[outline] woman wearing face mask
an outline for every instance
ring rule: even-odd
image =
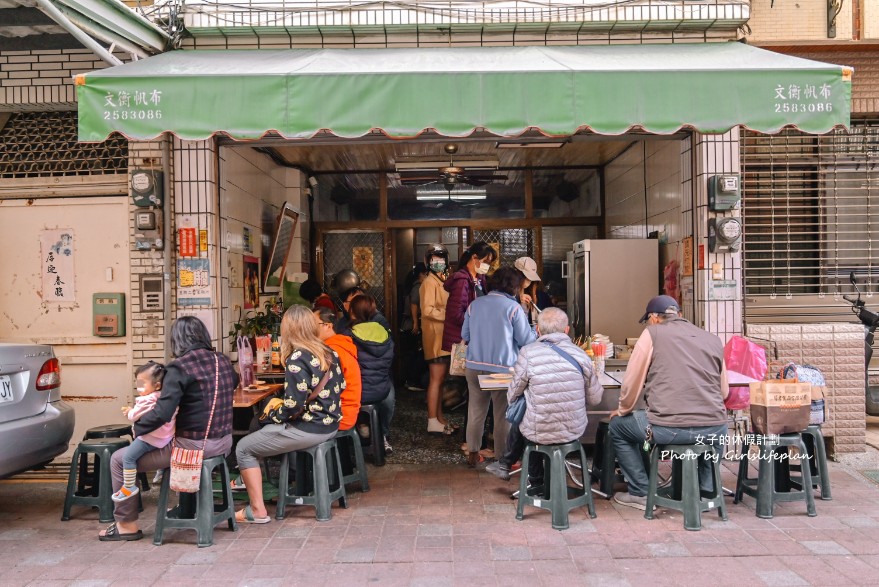
[[[458,270],[445,281],[444,288],[449,294],[446,310],[441,349],[451,353],[452,345],[462,341],[461,332],[467,307],[478,297],[484,296],[488,292],[486,277],[491,265],[497,257],[497,253],[494,248],[484,241],[478,241],[469,247],[461,257]]]
[[[443,334],[447,303],[449,295],[443,287],[448,272],[448,250],[440,244],[430,245],[425,255],[425,262],[430,272],[426,279],[422,282],[419,293],[421,313],[422,339],[425,359],[429,366],[430,379],[427,391],[428,433],[451,434],[454,429],[445,422],[442,412],[442,399],[440,388],[448,372],[450,353],[442,349]]]

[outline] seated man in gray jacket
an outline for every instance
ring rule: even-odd
[[[603,390],[590,358],[570,340],[567,315],[561,309],[549,307],[540,313],[537,322],[538,340],[521,348],[514,369],[514,375],[507,394],[509,404],[524,393],[527,407],[519,429],[524,438],[536,444],[561,444],[579,440],[587,426],[586,404],[595,405],[601,401]],[[513,446],[508,442],[506,452],[500,460],[487,466],[485,470],[507,481],[513,464],[521,457],[524,450],[523,441]],[[540,483],[543,477],[543,461],[531,458],[528,474],[533,486]],[[511,436],[517,436],[512,429]]]

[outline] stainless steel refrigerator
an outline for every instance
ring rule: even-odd
[[[614,345],[625,345],[625,339],[639,337],[644,327],[637,322],[643,314],[647,303],[652,297],[660,294],[658,239],[589,239],[574,243],[573,248],[567,255],[567,310],[573,338],[599,333],[609,336]]]

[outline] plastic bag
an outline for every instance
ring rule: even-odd
[[[455,376],[465,376],[465,364],[467,347],[467,343],[460,341],[462,342],[452,344],[452,349],[450,363],[449,374]]]
[[[237,340],[238,362],[242,389],[253,385],[255,381],[254,370],[254,361],[253,350],[250,344],[248,337],[244,336],[239,336]]]
[[[732,336],[724,348],[724,358],[727,369],[757,380],[763,380],[767,372],[767,360],[764,348],[740,336]]]

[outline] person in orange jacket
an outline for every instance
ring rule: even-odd
[[[319,322],[319,338],[339,355],[340,362],[345,380],[346,386],[341,395],[341,408],[342,418],[339,425],[339,430],[343,431],[351,429],[356,423],[360,408],[362,387],[361,372],[357,357],[357,349],[351,337],[335,333],[333,323],[336,318],[335,311],[323,307],[313,311]]]

